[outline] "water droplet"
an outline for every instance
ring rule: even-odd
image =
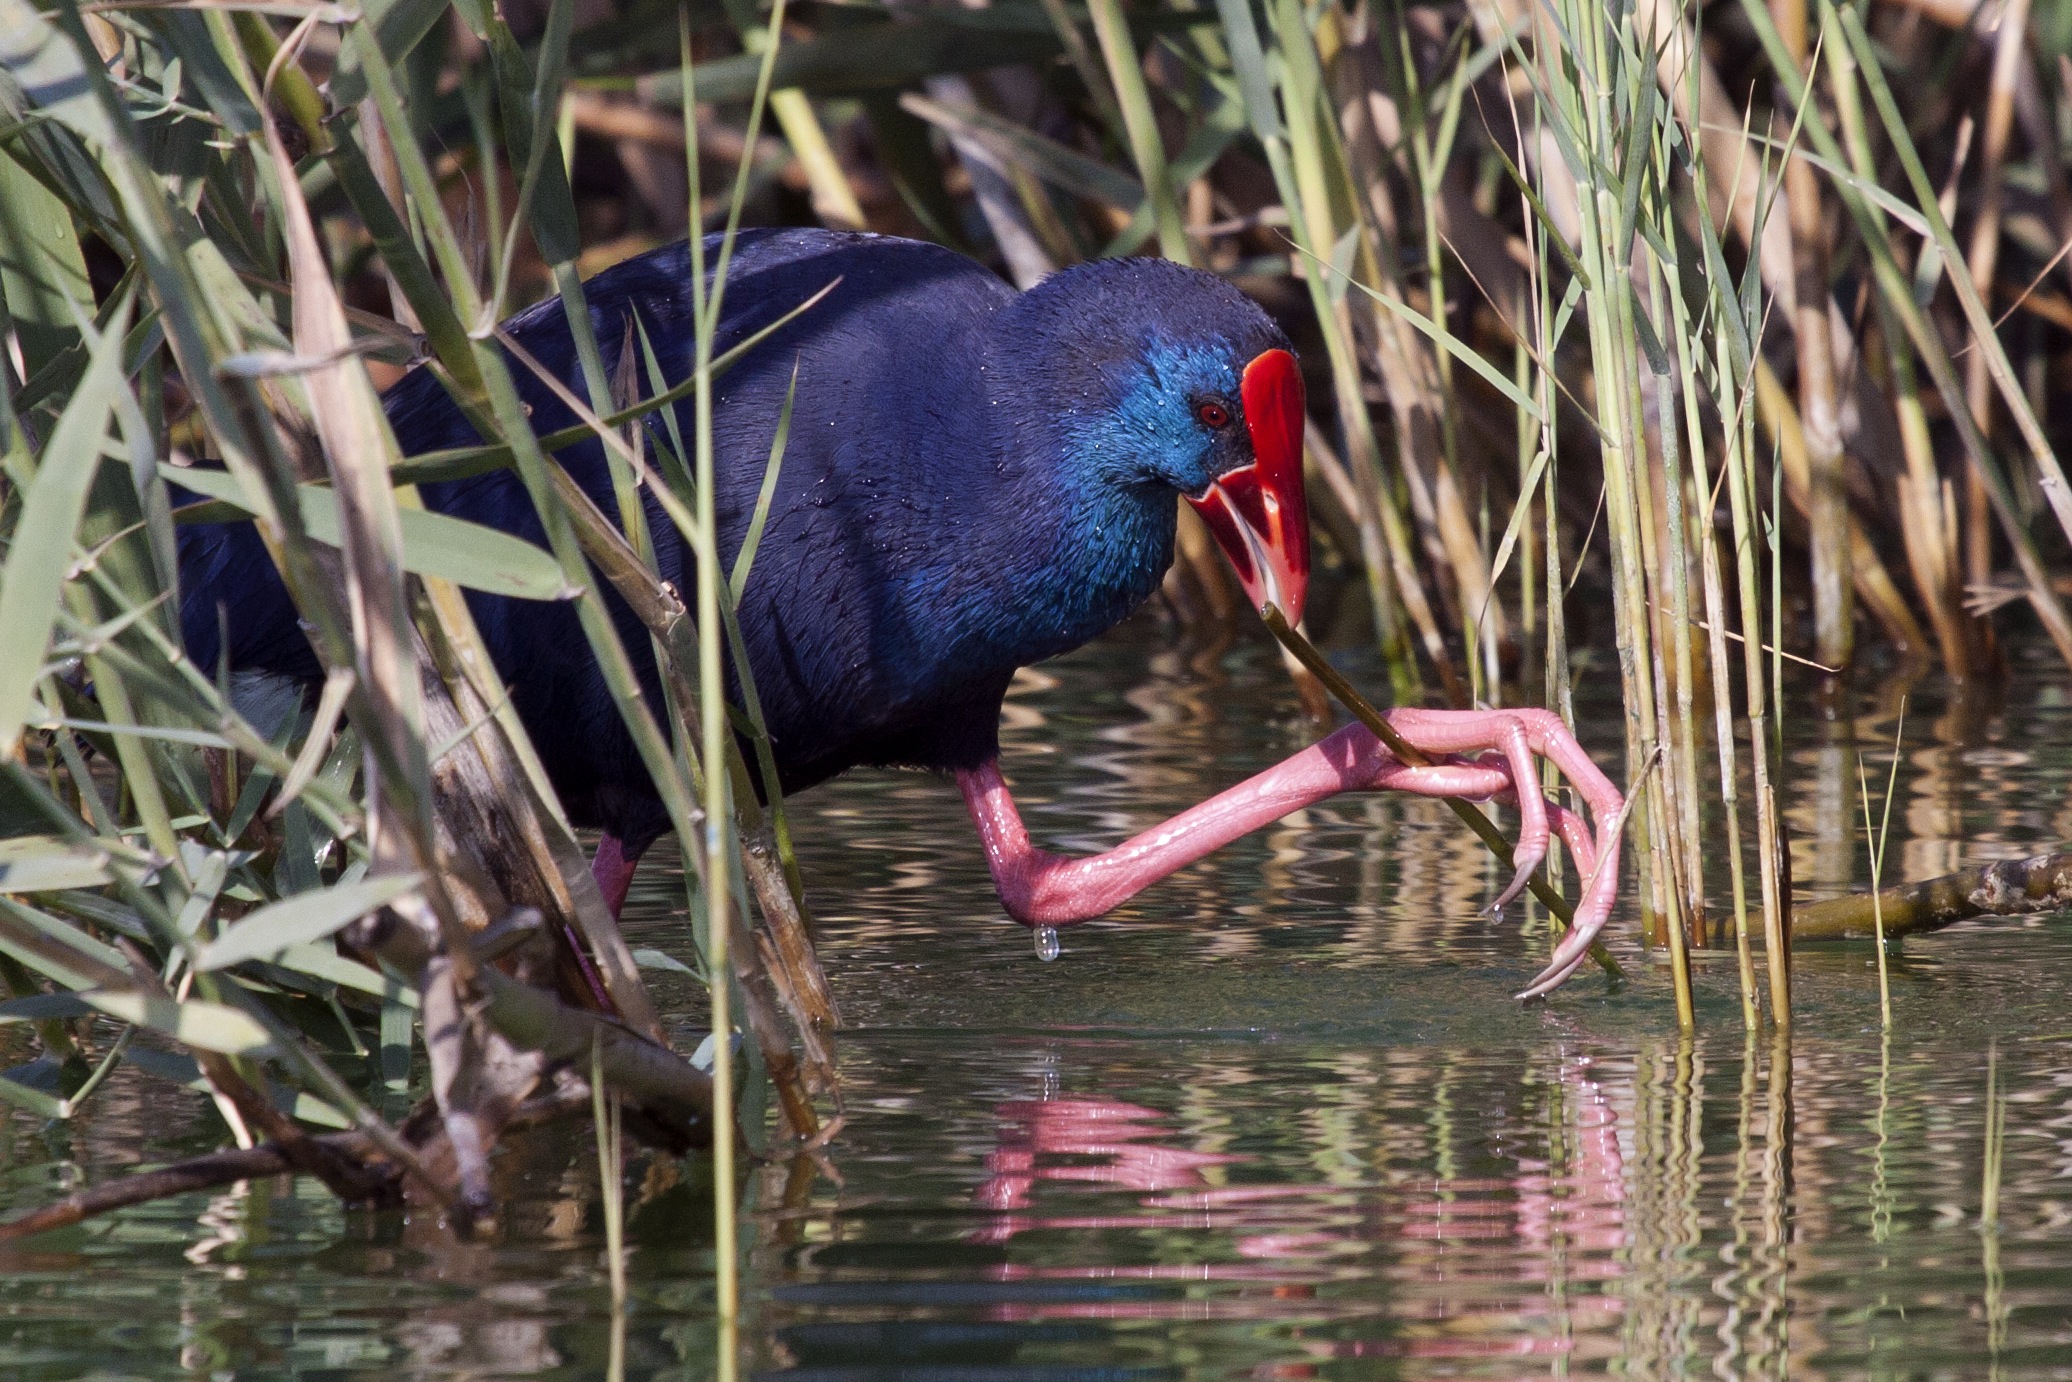
[[[1503,922],[1503,917],[1504,909],[1502,905],[1498,905],[1491,908],[1489,914],[1492,922],[1500,926]]]
[[[1048,963],[1056,960],[1061,952],[1059,937],[1055,928],[1048,926],[1037,926],[1034,931],[1035,954],[1039,961]]]

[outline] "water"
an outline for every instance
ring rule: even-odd
[[[1066,962],[1047,965],[999,911],[954,789],[924,778],[877,773],[833,785],[796,802],[805,866],[825,924],[824,955],[844,1016],[845,1126],[822,1162],[755,1173],[743,1253],[749,1371],[782,1382],[1072,1382],[1091,1379],[1640,1376],[2072,1377],[2072,926],[2066,917],[1972,924],[1908,943],[1892,962],[1894,1030],[1879,1032],[1875,956],[1863,946],[1801,954],[1793,1046],[1742,1038],[1731,957],[1700,959],[1698,1039],[1676,1038],[1664,967],[1630,943],[1630,908],[1614,923],[1632,980],[1616,990],[1587,972],[1543,1006],[1512,1002],[1547,950],[1527,907],[1481,915],[1505,880],[1439,804],[1380,797],[1337,800],[1257,835],[1070,937]],[[576,1126],[527,1139],[498,1163],[508,1213],[488,1239],[467,1245],[404,1215],[347,1214],[311,1183],[280,1181],[156,1203],[0,1255],[0,1377],[594,1377],[708,1377],[712,1350],[710,1192],[702,1161],[629,1167],[632,1310],[614,1337],[589,1128]],[[1020,683],[1010,704],[1008,768],[1037,837],[1071,849],[1107,844],[1289,752],[1307,737],[1266,649],[1183,649],[1147,620]],[[1790,807],[1801,891],[1830,894],[1865,878],[1854,750],[1880,785],[1901,694],[1910,694],[1889,869],[1914,876],[2072,840],[2072,697],[2033,659],[1999,705],[1953,710],[1936,686],[1875,677],[1853,723],[1795,715]],[[217,1141],[219,1125],[201,1101],[125,1071],[83,1120],[50,1129],[12,1113],[0,1130],[0,1212]],[[677,881],[650,867],[628,914],[633,943],[682,950]],[[1982,1230],[1989,1051],[2006,1104],[1998,1231]],[[1616,762],[1621,725],[1611,705],[1583,707],[1592,751]],[[701,1022],[693,989],[656,976],[681,1038]]]

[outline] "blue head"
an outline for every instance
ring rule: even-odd
[[[1190,496],[1202,494],[1217,476],[1252,463],[1250,439],[1243,422],[1242,379],[1249,363],[1268,351],[1290,349],[1284,335],[1256,304],[1216,276],[1160,259],[1098,260],[1066,269],[1025,293],[1002,313],[996,328],[998,374],[990,382],[996,397],[1015,399],[1026,451],[1055,453],[1084,479],[1116,486],[1146,486]]]
[[[1177,498],[1186,497],[1208,523],[1256,604],[1273,603],[1298,618],[1309,566],[1301,475],[1302,388],[1286,338],[1261,309],[1223,279],[1164,260],[1103,260],[1066,269],[1019,297],[996,320],[985,386],[992,412],[1009,431],[995,443],[1023,467],[1023,482],[1045,490],[1064,510],[1066,551],[1047,567],[1037,607],[1056,634],[1042,641],[1069,647],[1112,623],[1149,594],[1171,560]]]

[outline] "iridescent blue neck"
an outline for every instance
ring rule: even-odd
[[[1096,477],[1078,490],[1058,516],[1056,545],[1051,560],[1031,568],[1019,603],[1017,641],[1027,663],[1057,655],[1089,641],[1125,618],[1156,589],[1173,559],[1178,499],[1170,488],[1146,481],[1121,486]]]

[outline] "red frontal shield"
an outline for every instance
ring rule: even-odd
[[[1254,454],[1254,463],[1220,475],[1203,496],[1190,499],[1229,559],[1249,599],[1259,610],[1274,604],[1293,624],[1302,616],[1310,567],[1307,509],[1303,478],[1304,387],[1297,363],[1290,352],[1274,348],[1256,357],[1246,366],[1241,383],[1242,407]]]

